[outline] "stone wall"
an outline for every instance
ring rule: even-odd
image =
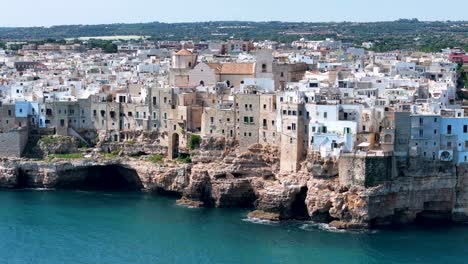
[[[359,186],[370,187],[378,185],[392,179],[394,172],[394,165],[393,157],[389,156],[372,156],[356,154],[344,154],[340,156],[339,165],[339,180],[341,185]]]
[[[459,222],[468,222],[468,165],[462,165],[457,167],[457,177],[456,194],[455,203],[453,211],[453,220]]]
[[[15,129],[10,131],[6,133],[0,133],[0,157],[21,157],[22,153],[26,146],[28,139],[28,130],[25,128]]]

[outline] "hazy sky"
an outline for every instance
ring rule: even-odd
[[[275,0],[200,0],[196,1],[180,0],[43,0],[0,0],[0,26],[44,26],[68,24],[91,24],[145,22],[157,21],[166,22],[181,22],[227,20],[272,21],[270,20],[291,21],[375,21],[394,20],[400,18],[417,18],[421,20],[468,20],[468,0],[322,0],[287,0],[283,1]]]

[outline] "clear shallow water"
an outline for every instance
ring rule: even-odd
[[[272,224],[257,224],[245,221],[246,211],[227,209],[190,209],[177,206],[173,199],[141,194],[127,194],[80,192],[57,192],[20,191],[16,192],[0,192],[0,263],[45,263],[49,264],[78,263],[146,263],[362,263],[468,263],[468,227],[457,227],[387,231],[356,233],[323,231],[316,227],[302,223]]]

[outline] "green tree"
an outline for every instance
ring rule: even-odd
[[[201,143],[201,137],[198,135],[192,134],[189,139],[189,146],[190,150],[193,150],[199,148]]]

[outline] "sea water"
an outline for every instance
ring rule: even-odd
[[[246,219],[247,210],[227,209],[193,209],[177,206],[174,199],[138,193],[67,192],[55,191],[1,191],[0,196],[0,263],[41,263],[48,264],[81,263],[133,263],[315,263],[468,263],[468,227],[458,226],[422,227],[368,232],[346,232],[330,229],[325,225],[301,222],[271,223]]]

